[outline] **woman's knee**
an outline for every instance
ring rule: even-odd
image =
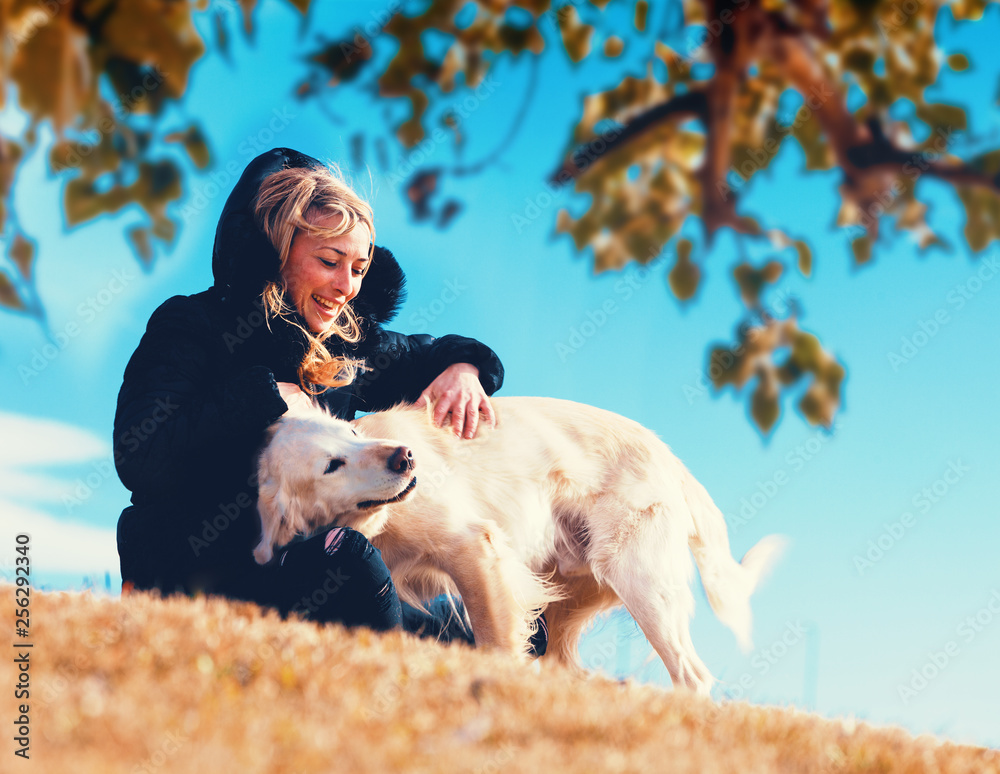
[[[315,620],[337,620],[350,625],[365,625],[378,629],[394,628],[400,624],[401,615],[398,597],[389,572],[378,550],[359,532],[346,528],[337,528],[316,540],[314,550],[322,553],[308,559],[318,562],[312,577],[317,586],[309,600],[310,604],[306,614]]]
[[[378,584],[391,579],[389,571],[382,558],[380,551],[373,546],[364,535],[350,528],[335,528],[325,535],[323,541],[323,551],[326,556],[325,564],[329,566],[328,575],[342,585],[354,581],[362,581]]]

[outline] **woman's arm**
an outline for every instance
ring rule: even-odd
[[[152,315],[146,331],[127,366],[118,400],[114,430],[114,452],[116,467],[123,484],[139,497],[176,498],[215,487],[237,475],[246,476],[248,454],[252,454],[266,427],[288,409],[268,368],[258,365],[234,377],[225,374],[226,351],[204,305],[194,298],[176,297],[167,301]]]

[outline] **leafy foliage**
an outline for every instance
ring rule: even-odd
[[[389,3],[373,28],[336,31],[309,52],[295,94],[322,102],[334,89],[368,88],[386,104],[387,130],[405,150],[429,138],[449,137],[460,159],[471,122],[460,121],[461,99],[490,88],[490,72],[503,57],[527,58],[535,69],[524,102],[500,148],[476,163],[413,167],[398,182],[415,218],[446,227],[463,210],[463,201],[446,197],[447,177],[475,174],[498,160],[523,121],[538,77],[537,63],[548,49],[557,49],[575,65],[598,57],[612,67],[637,51],[649,51],[645,74],[625,74],[612,87],[585,95],[551,183],[573,187],[576,197],[554,224],[582,251],[590,251],[597,272],[650,261],[666,249],[676,256],[666,279],[679,303],[688,303],[702,292],[703,263],[721,230],[763,246],[771,255],[758,267],[744,260],[732,274],[746,312],[733,343],[709,348],[714,385],[748,392],[751,418],[765,433],[777,422],[786,393],[793,393],[808,422],[830,425],[842,399],[844,368],[814,334],[799,328],[800,307],[777,316],[767,303],[767,292],[791,262],[804,277],[813,272],[814,252],[806,235],[791,233],[787,213],[747,213],[743,195],[789,140],[802,147],[806,171],[839,170],[837,225],[849,236],[848,260],[869,263],[888,233],[907,232],[921,251],[946,242],[929,227],[919,181],[927,176],[952,184],[967,214],[963,238],[977,252],[1000,239],[1000,149],[963,159],[957,151],[970,135],[965,109],[926,98],[944,71],[962,72],[975,66],[964,51],[940,51],[934,27],[944,13],[960,21],[979,21],[993,0],[930,0],[903,4],[885,0],[692,0],[658,5],[639,0],[426,0]],[[37,4],[26,0],[0,0],[3,24],[14,47],[0,64],[31,124],[20,136],[0,136],[0,227],[7,238],[7,263],[0,270],[0,306],[39,315],[43,312],[32,286],[33,244],[19,227],[12,205],[17,168],[38,144],[38,125],[51,125],[56,140],[46,149],[50,168],[64,180],[66,223],[72,227],[135,203],[148,219],[126,233],[140,262],[148,266],[177,233],[171,205],[181,198],[185,169],[168,145],[183,148],[191,165],[203,169],[212,159],[198,124],[178,125],[169,107],[183,97],[191,70],[208,47],[193,23],[194,14],[214,14],[215,48],[229,56],[229,23],[219,3],[150,0]],[[255,0],[240,0],[244,34],[252,35]],[[372,140],[381,168],[388,167],[385,137]],[[352,142],[356,161],[366,152],[365,136]],[[913,106],[903,119],[895,109],[901,104]],[[305,15],[309,2],[291,3]]]
[[[408,147],[425,137],[435,102],[445,103],[461,79],[470,88],[483,81],[502,53],[539,55],[546,46],[560,46],[572,64],[597,56],[614,61],[631,45],[652,44],[646,75],[626,75],[612,88],[585,96],[562,163],[550,180],[573,185],[582,206],[557,213],[556,228],[593,255],[595,271],[619,269],[634,261],[646,264],[667,248],[677,256],[667,276],[672,293],[683,304],[697,296],[703,275],[685,228],[692,217],[701,225],[706,247],[723,228],[770,246],[774,256],[760,269],[743,262],[732,274],[747,311],[734,344],[711,348],[708,361],[715,386],[749,390],[751,418],[765,433],[776,423],[785,392],[797,394],[799,409],[810,423],[830,425],[841,402],[845,369],[815,335],[798,327],[799,307],[781,319],[768,312],[762,293],[780,276],[791,253],[802,276],[812,275],[814,252],[807,238],[785,232],[789,225],[743,211],[740,196],[790,139],[802,146],[807,170],[841,170],[839,226],[847,231],[855,264],[871,261],[886,218],[897,232],[909,232],[920,251],[945,242],[927,224],[928,205],[918,198],[917,182],[926,175],[953,183],[968,215],[964,238],[978,252],[1000,237],[1000,151],[963,161],[955,147],[968,128],[964,109],[928,100],[924,93],[937,84],[944,65],[957,72],[972,66],[966,53],[940,51],[934,26],[942,12],[961,20],[980,20],[988,0],[896,4],[887,0],[770,0],[683,0],[681,18],[671,30],[671,10],[654,33],[655,6],[634,1],[633,30],[627,37],[605,19],[608,2],[487,1],[434,0],[416,15],[397,14],[384,30],[400,44],[377,78],[380,96],[410,100],[411,113],[395,134]],[[442,56],[433,57],[422,43],[431,32],[446,39]],[[890,111],[903,100],[913,104],[912,118],[894,120]],[[426,217],[427,198],[411,196],[415,217]],[[861,107],[848,109],[848,91],[853,88],[865,96]],[[799,104],[791,117],[781,107],[794,94]],[[435,167],[432,180],[439,190],[444,172]],[[411,180],[425,182],[427,173],[416,169]]]
[[[133,205],[145,220],[128,228],[126,235],[143,267],[150,267],[158,250],[173,243],[180,223],[169,206],[181,199],[186,166],[168,147],[177,144],[194,167],[204,169],[212,162],[207,140],[196,121],[181,125],[171,107],[184,97],[192,68],[208,48],[192,21],[196,13],[215,13],[218,47],[225,52],[228,41],[223,8],[218,4],[139,0],[127,2],[37,2],[33,0],[1,0],[0,11],[7,46],[0,66],[4,73],[2,101],[14,98],[29,121],[19,136],[0,132],[0,229],[7,241],[6,264],[0,267],[0,306],[41,317],[45,313],[32,281],[34,250],[30,235],[23,232],[14,209],[14,184],[20,164],[41,145],[39,128],[46,124],[55,138],[43,148],[50,171],[63,181],[65,225],[73,228]],[[243,29],[251,35],[253,2],[242,3]],[[304,3],[292,3],[303,12]]]

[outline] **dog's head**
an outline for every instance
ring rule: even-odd
[[[308,535],[325,526],[334,525],[354,528],[371,538],[381,531],[387,517],[386,505],[406,498],[416,485],[415,462],[409,449],[398,442],[365,438],[349,423],[317,411],[313,416],[285,416],[269,428],[265,445],[258,462],[259,508],[263,536],[254,551],[255,560],[262,565],[272,559],[274,547],[286,544],[298,534]]]

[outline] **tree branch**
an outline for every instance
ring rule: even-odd
[[[631,142],[640,136],[662,124],[680,119],[693,118],[707,119],[708,102],[705,93],[700,90],[694,90],[676,96],[638,115],[613,137],[609,138],[601,137],[586,144],[574,151],[550,178],[550,182],[559,185],[566,183],[580,175],[599,159]]]
[[[703,0],[707,17],[723,23],[720,33],[710,39],[710,50],[716,73],[708,84],[709,111],[706,123],[706,155],[700,174],[702,189],[702,206],[701,217],[707,239],[710,243],[716,232],[727,226],[740,233],[752,233],[746,222],[736,214],[737,197],[733,196],[727,180],[732,166],[733,114],[740,86],[746,79],[748,66],[756,57],[768,29],[766,12],[757,4],[739,6],[732,0]]]
[[[990,175],[963,163],[948,162],[927,158],[933,152],[900,148],[886,135],[878,119],[873,116],[863,125],[856,121],[802,38],[782,36],[774,39],[774,54],[782,60],[796,90],[802,94],[820,122],[825,135],[845,176],[843,191],[861,211],[870,212],[885,200],[886,194],[901,174],[917,177],[926,174],[951,183],[986,187],[1000,194],[1000,175]],[[866,228],[871,236],[878,236],[878,218],[870,218]],[[943,148],[932,155],[940,156],[947,148]]]
[[[992,176],[983,173],[965,164],[947,164],[939,162],[931,162],[924,173],[953,184],[971,185],[989,188],[1000,195],[1000,173]]]
[[[803,97],[808,108],[813,111],[832,147],[839,163],[848,175],[856,168],[851,159],[851,150],[870,144],[873,140],[869,131],[858,123],[847,108],[846,103],[821,67],[817,57],[800,37],[778,35],[771,39],[773,55],[785,65],[785,71],[794,87]]]
[[[677,96],[640,114],[613,137],[596,139],[576,150],[549,179],[557,185],[577,178],[596,161],[664,123],[683,118],[699,118],[705,127],[706,145],[704,161],[698,174],[701,185],[701,218],[709,241],[718,230],[727,226],[741,233],[754,233],[750,223],[736,215],[736,198],[727,184],[732,158],[732,113],[739,88],[751,62],[766,57],[781,63],[793,88],[801,94],[812,115],[808,120],[817,120],[845,178],[844,195],[864,212],[885,200],[885,194],[900,174],[911,174],[910,164],[921,173],[956,184],[984,186],[1000,193],[1000,174],[992,176],[967,165],[927,158],[928,152],[901,149],[888,139],[875,118],[862,125],[848,109],[842,90],[825,69],[811,42],[828,37],[829,31],[823,19],[826,0],[795,0],[792,20],[779,12],[767,12],[756,5],[738,6],[731,0],[702,0],[708,19],[730,18],[708,44],[716,70],[712,78],[699,88]],[[871,235],[877,235],[878,219],[874,217],[868,225]]]
[[[522,103],[505,136],[496,148],[480,160],[473,164],[460,165],[451,170],[451,174],[458,176],[477,174],[485,168],[499,159],[502,154],[512,142],[521,128],[525,125],[525,119],[539,82],[539,72],[540,56],[530,57],[530,69],[528,86],[522,99]]]
[[[930,151],[899,148],[887,137],[877,119],[873,118],[868,120],[868,127],[873,139],[868,143],[848,149],[846,155],[857,169],[865,172],[875,169],[908,172],[907,165],[918,170],[918,174],[927,174],[954,184],[974,185],[990,188],[1000,193],[1000,174],[991,175],[975,169],[964,163],[943,162],[935,158],[929,161],[928,156],[940,157],[945,152],[946,148]]]

